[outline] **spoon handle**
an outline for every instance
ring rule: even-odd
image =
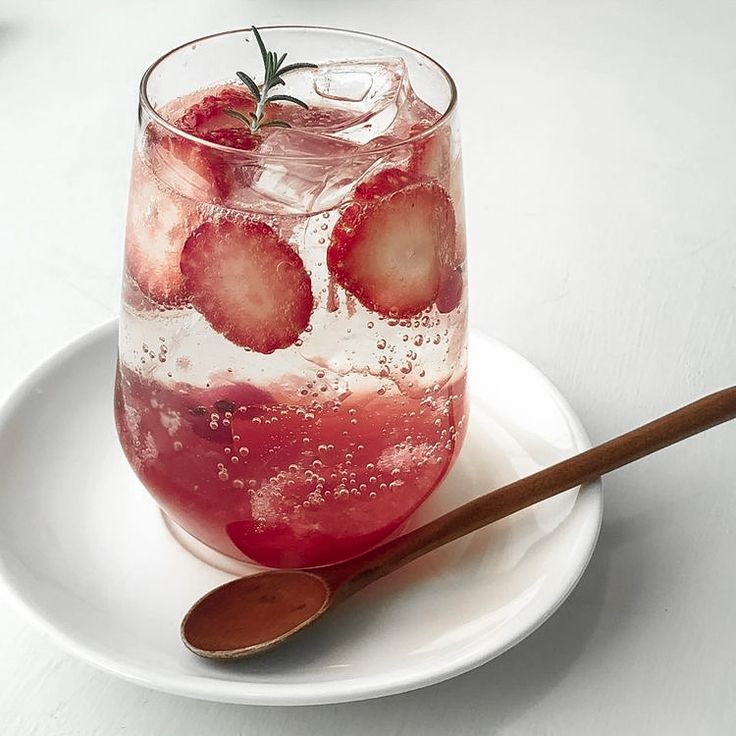
[[[491,523],[553,496],[589,481],[675,443],[736,417],[736,385],[707,396],[609,441],[473,500],[402,536],[388,542],[358,558],[331,568],[330,579],[336,598],[346,597],[379,578],[428,552]]]

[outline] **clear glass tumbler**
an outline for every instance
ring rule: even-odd
[[[221,554],[271,567],[313,567],[340,561],[364,552],[397,530],[443,479],[460,449],[466,425],[466,285],[463,199],[455,84],[444,69],[421,52],[377,36],[322,28],[284,27],[261,29],[264,46],[288,57],[276,73],[280,57],[264,54],[252,29],[217,34],[188,43],[159,58],[143,75],[129,201],[115,402],[118,433],[128,461],[170,521]],[[266,104],[266,75],[277,80]],[[316,65],[288,69],[291,59]]]

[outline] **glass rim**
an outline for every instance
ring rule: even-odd
[[[350,159],[367,155],[376,156],[429,137],[437,130],[445,125],[457,106],[457,88],[453,78],[443,66],[429,55],[407,44],[377,34],[334,27],[314,25],[289,24],[284,25],[259,26],[259,31],[285,30],[326,31],[364,37],[394,44],[422,57],[438,70],[447,83],[450,93],[450,99],[445,109],[437,120],[424,130],[391,143],[374,148],[369,151],[360,150],[337,156],[292,155],[284,156],[245,150],[212,142],[182,130],[159,114],[148,98],[148,83],[151,76],[162,62],[183,49],[218,37],[252,32],[252,26],[213,33],[185,42],[166,52],[153,61],[143,74],[139,86],[139,104],[155,124],[177,136],[219,152],[247,159],[261,159],[279,161],[333,161]]]

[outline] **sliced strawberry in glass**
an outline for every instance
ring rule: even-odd
[[[333,231],[327,255],[328,268],[338,283],[355,296],[367,308],[387,316],[402,318],[415,315],[432,305],[439,290],[443,252],[454,245],[455,225],[453,209],[446,192],[437,184],[427,183],[407,186],[387,196],[375,198],[366,202],[356,202],[344,211]],[[364,186],[370,192],[381,182]]]
[[[158,304],[172,306],[180,304],[186,300],[184,281],[179,266],[180,253],[188,236],[198,223],[196,210],[188,201],[163,185],[137,155],[133,162],[126,233],[125,265],[129,275],[144,294]]]
[[[279,239],[270,227],[258,221],[234,222],[229,219],[216,222],[205,222],[189,237],[182,252],[180,266],[185,280],[187,293],[191,302],[216,330],[236,344],[264,354],[292,345],[308,325],[313,306],[311,283],[300,257],[287,243]]]

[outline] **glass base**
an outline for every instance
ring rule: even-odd
[[[269,569],[263,566],[234,559],[215,550],[201,542],[176,523],[165,512],[160,511],[164,524],[174,539],[188,552],[204,563],[230,574],[242,577]]]
[[[165,525],[172,537],[188,552],[201,561],[224,572],[242,577],[269,570],[280,569],[267,567],[254,562],[250,563],[232,558],[211,548],[197,539],[169,517],[163,510],[159,510]],[[385,539],[379,543],[382,544],[404,533],[409,524],[408,519]],[[339,560],[329,564],[337,564],[346,560]]]

